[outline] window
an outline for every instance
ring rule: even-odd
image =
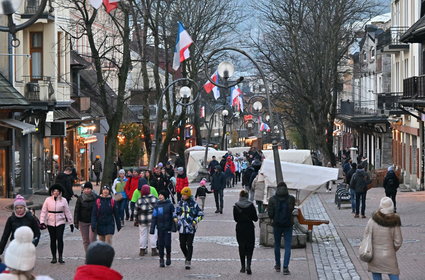
[[[42,79],[43,73],[43,69],[42,65],[43,61],[43,33],[41,32],[31,32],[30,35],[30,53],[31,57],[30,70],[30,75],[31,81],[34,81]]]
[[[375,49],[376,48],[372,47],[371,46],[370,53],[371,60],[374,60],[375,58]]]
[[[64,74],[62,69],[64,65],[63,60],[64,57],[63,52],[63,42],[64,42],[63,38],[63,34],[62,32],[58,32],[57,35],[57,81],[60,82],[64,80],[63,77]]]

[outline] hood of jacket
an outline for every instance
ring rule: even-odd
[[[93,191],[88,195],[84,193],[81,194],[82,200],[83,201],[85,202],[90,201],[88,202],[94,201],[97,197],[93,192]]]
[[[277,188],[276,192],[276,196],[279,198],[284,198],[288,196],[289,195],[288,188],[284,186],[281,186]]]
[[[396,176],[395,172],[392,170],[391,170],[387,172],[386,177],[389,178],[395,178]]]
[[[366,176],[366,171],[362,168],[360,169],[356,169],[355,173],[358,174],[360,174],[364,176],[365,174]]]
[[[373,214],[372,219],[379,225],[385,227],[390,227],[401,226],[401,222],[400,217],[396,214],[395,213],[389,214],[384,214],[379,211],[377,211]]]
[[[241,208],[248,208],[252,203],[253,202],[249,201],[247,197],[240,197],[238,202],[235,203],[235,205]]]
[[[121,274],[114,270],[105,266],[97,265],[84,265],[79,267],[78,267],[75,275],[74,280],[87,280],[85,279],[98,280],[106,279],[115,280],[120,280],[124,278]]]

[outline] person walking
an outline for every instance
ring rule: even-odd
[[[224,194],[224,190],[226,183],[226,179],[225,174],[221,171],[221,167],[217,164],[215,168],[215,172],[213,175],[211,179],[211,190],[213,191],[215,200],[216,208],[216,209],[215,213],[219,213],[222,214],[223,208],[224,207],[223,203],[224,199],[223,198]]]
[[[215,166],[219,165],[220,163],[216,160],[216,156],[212,156],[212,160],[209,162],[208,167],[209,179],[214,174],[215,170]],[[208,180],[211,181],[211,179]]]
[[[152,215],[152,219],[150,229],[150,234],[153,235],[157,232],[157,241],[159,253],[160,261],[160,267],[163,267],[171,265],[171,233],[173,225],[173,214],[175,209],[168,197],[169,194],[167,190],[162,190],[159,194],[159,200],[156,205],[153,211]],[[166,260],[164,263],[164,248],[166,251]]]
[[[345,181],[349,187],[350,193],[350,197],[352,212],[354,215],[356,208],[356,193],[354,188],[350,183],[352,177],[356,171],[357,169],[357,165],[356,163],[352,163],[351,165],[351,169],[347,172]]]
[[[62,186],[63,190],[62,197],[63,197],[67,200],[68,204],[74,195],[72,187],[73,187],[72,167],[66,167],[63,173],[58,174],[55,180],[55,184],[59,184]]]
[[[54,280],[47,276],[34,276],[32,272],[34,268],[36,260],[36,249],[33,243],[34,237],[33,231],[30,227],[26,226],[20,226],[15,232],[15,239],[11,241],[5,252],[5,262],[7,269],[0,274],[0,280],[37,280],[35,279]]]
[[[99,241],[97,241],[90,244],[87,251],[86,256],[85,265],[78,267],[74,276],[74,280],[101,280],[105,279],[112,280],[120,280],[124,277],[119,273],[111,268],[115,254],[113,247],[107,243]]]
[[[180,201],[181,199],[181,190],[184,188],[189,186],[188,178],[187,177],[184,171],[184,168],[182,167],[178,167],[177,170],[176,189],[177,196],[177,200]]]
[[[265,189],[265,181],[264,174],[259,172],[258,174],[253,181],[252,186],[252,190],[254,193],[253,198],[257,205],[259,214],[260,213],[264,213],[264,209],[263,204]]]
[[[226,160],[225,166],[224,169],[224,173],[226,177],[226,187],[231,188],[229,187],[234,187],[234,180],[236,168],[231,156],[228,156]]]
[[[140,175],[141,171],[138,169],[134,169],[133,172],[132,177],[130,177],[126,184],[124,188],[126,193],[127,198],[130,200],[132,199],[134,191],[138,189],[139,185],[144,179],[142,181]],[[133,221],[134,217],[134,213],[135,203],[136,202],[130,201],[130,221]],[[127,221],[129,217],[127,215],[126,219]],[[141,188],[142,184],[140,187]]]
[[[100,160],[100,155],[96,155],[96,158],[92,166],[94,174],[95,172],[96,178],[96,186],[98,186],[100,181],[100,175],[103,170],[102,169],[102,164]]]
[[[253,222],[259,221],[255,207],[252,202],[248,200],[249,193],[242,189],[239,196],[239,201],[234,204],[233,211],[233,216],[236,223],[236,236],[239,247],[239,254],[241,263],[241,267],[240,272],[243,273],[252,274],[251,267],[251,262],[254,249],[255,245],[255,227]]]
[[[394,167],[390,166],[389,168],[388,166],[388,171],[384,179],[383,186],[385,190],[385,195],[390,198],[392,199],[394,206],[394,211],[396,214],[396,208],[397,210],[396,204],[396,200],[397,190],[399,187],[399,180],[397,176],[394,171]]]
[[[97,199],[97,195],[93,191],[93,187],[91,182],[86,182],[83,187],[83,191],[81,195],[77,199],[74,211],[74,224],[76,228],[80,230],[83,242],[84,249],[87,253],[87,249],[90,243],[96,241],[96,232],[91,229],[91,220],[93,208]]]
[[[118,205],[120,219],[121,221],[121,225],[124,226],[124,217],[126,206],[128,209],[128,200],[127,195],[125,191],[125,187],[127,180],[125,176],[125,171],[124,169],[120,169],[118,173],[118,177],[114,180],[112,187],[112,192],[113,190],[114,197],[119,196],[121,197],[121,199],[117,201],[116,201]],[[127,216],[128,218],[128,213]]]
[[[207,192],[208,193],[213,193],[213,192],[208,190],[206,186],[206,180],[205,178],[200,181],[200,186],[197,188],[195,196],[195,200],[197,200],[199,196],[199,198],[201,201],[201,210],[204,211],[205,201]]]
[[[174,220],[177,224],[179,236],[180,247],[185,257],[185,269],[191,269],[191,262],[193,251],[193,242],[196,231],[197,225],[203,218],[204,214],[192,197],[191,190],[189,187],[186,187],[181,190],[182,199],[179,201],[174,214]]]
[[[57,184],[53,184],[49,190],[50,196],[46,198],[43,204],[40,216],[40,225],[43,227],[47,226],[50,238],[50,246],[52,257],[51,263],[55,263],[59,262],[61,264],[65,263],[63,259],[63,251],[64,245],[63,238],[65,227],[67,221],[70,225],[71,233],[74,229],[73,218],[69,208],[68,203],[66,199],[62,197],[63,189],[61,185]],[[58,260],[56,257],[56,250],[58,253]]]
[[[235,157],[234,164],[235,162],[235,181],[236,185],[239,181],[241,181],[242,164],[242,158],[240,157]]]
[[[390,280],[398,280],[400,272],[398,265],[396,253],[402,245],[403,241],[401,230],[401,221],[399,215],[394,213],[394,205],[391,199],[387,197],[383,197],[380,201],[379,209],[372,216],[369,220],[365,229],[364,236],[363,238],[370,234],[372,235],[372,249],[373,254],[372,259],[368,264],[368,271],[372,273],[373,280],[382,280],[382,274],[388,274]]]
[[[33,237],[32,243],[37,246],[41,235],[39,227],[37,221],[33,215],[28,211],[25,199],[21,195],[17,195],[14,201],[13,206],[13,212],[11,216],[9,216],[6,222],[3,233],[0,243],[0,255],[3,254],[5,248],[9,238],[11,242],[15,237],[15,233],[18,228],[24,226],[28,226],[32,230],[34,238]]]
[[[352,177],[350,181],[350,186],[355,189],[356,197],[356,211],[354,217],[355,218],[359,218],[360,208],[360,202],[362,206],[361,208],[361,212],[362,218],[366,218],[365,214],[366,202],[366,195],[368,190],[368,186],[371,182],[370,177],[367,172],[365,172],[363,165],[358,165],[358,167],[356,171]]]
[[[277,185],[276,194],[269,199],[268,206],[268,215],[272,222],[274,238],[275,270],[280,273],[281,269],[280,260],[281,239],[283,233],[284,239],[284,245],[285,251],[283,265],[283,275],[290,275],[289,266],[291,251],[291,247],[294,221],[293,220],[293,213],[295,206],[295,197],[289,194],[287,186],[284,182],[281,182]]]
[[[158,256],[157,245],[157,236],[156,232],[148,236],[152,220],[152,216],[154,208],[157,202],[157,198],[150,193],[151,189],[148,185],[144,185],[141,190],[141,197],[137,201],[135,209],[135,221],[134,225],[139,227],[139,241],[140,249],[139,256],[143,256],[147,253],[148,245],[148,238],[151,248],[151,256]]]
[[[119,233],[121,226],[118,207],[111,195],[111,189],[107,186],[102,187],[100,196],[96,200],[92,213],[91,222],[92,231],[96,231],[97,235],[99,236],[99,240],[107,243],[112,244],[112,238],[115,232],[115,224]]]

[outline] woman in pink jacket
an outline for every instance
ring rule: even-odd
[[[40,218],[40,223],[43,228],[47,225],[50,237],[50,246],[52,255],[52,259],[51,263],[57,263],[56,252],[57,247],[59,258],[59,263],[63,264],[63,246],[64,246],[63,239],[64,231],[66,222],[70,223],[71,232],[73,232],[74,227],[73,224],[73,219],[66,199],[62,197],[63,189],[60,184],[55,184],[50,187],[49,192],[51,196],[46,198],[41,211]]]

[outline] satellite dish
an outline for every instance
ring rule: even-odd
[[[0,14],[6,15],[10,15],[14,13],[18,10],[20,6],[22,1],[20,0],[0,0]]]

